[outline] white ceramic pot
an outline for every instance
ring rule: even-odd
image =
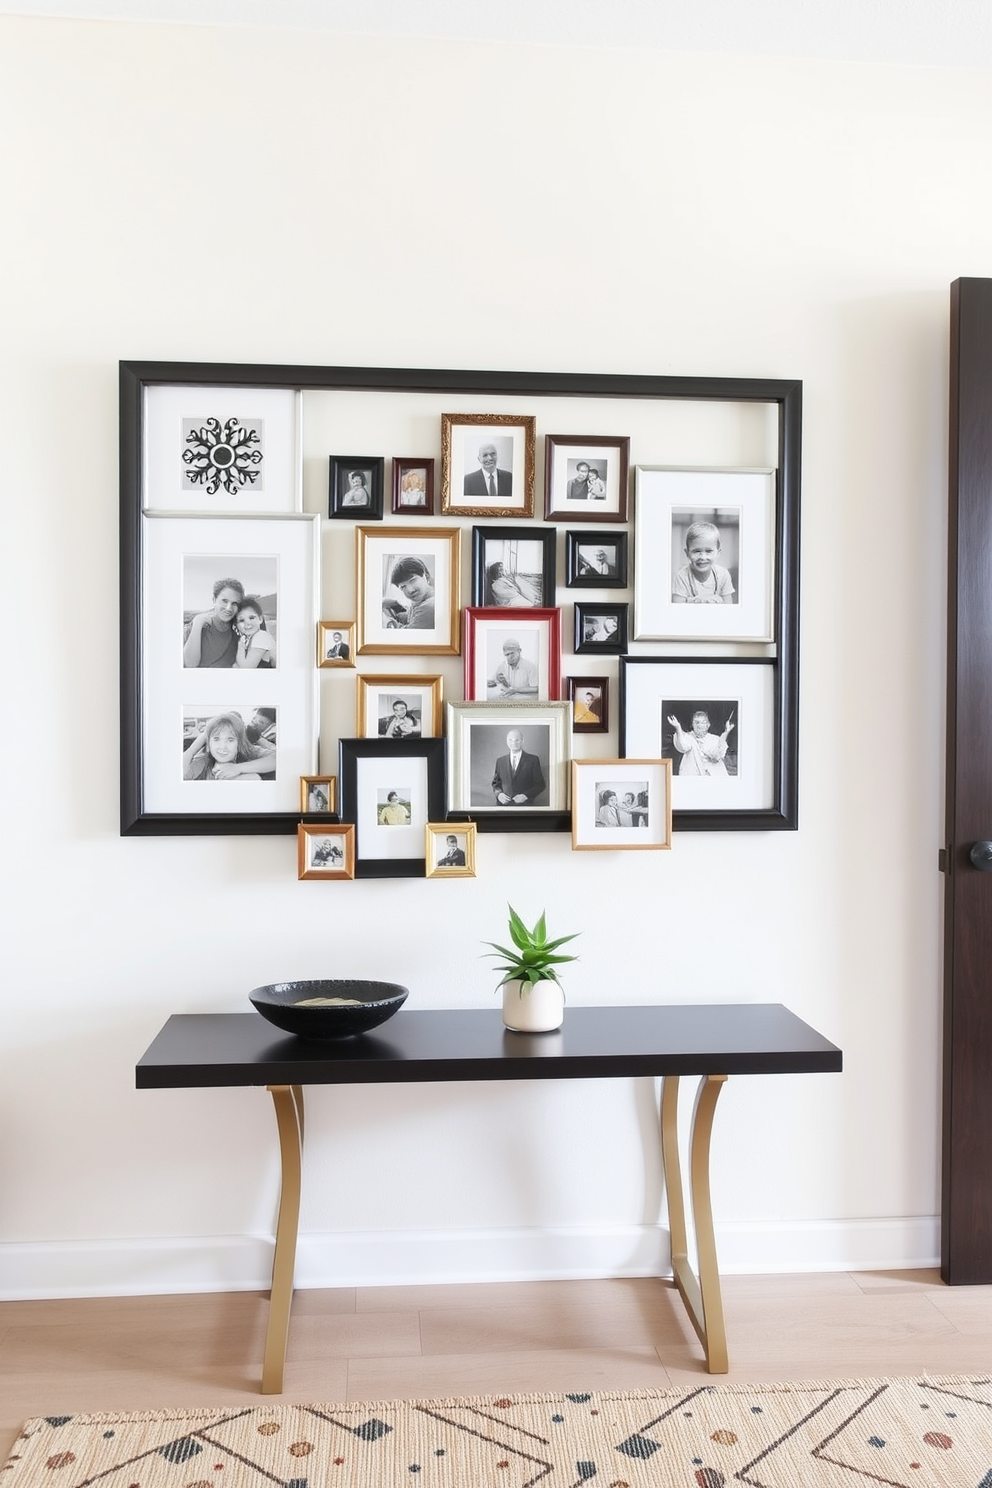
[[[529,1033],[542,1032],[558,1029],[562,1025],[564,1014],[564,994],[556,981],[542,980],[535,984],[523,983],[515,980],[504,984],[502,1014],[505,1026],[514,1031]]]

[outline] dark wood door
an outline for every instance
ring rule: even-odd
[[[940,861],[945,873],[945,921],[941,1275],[948,1284],[992,1283],[992,870],[992,841],[992,279],[960,279],[952,285],[951,318],[948,684],[945,847]]]

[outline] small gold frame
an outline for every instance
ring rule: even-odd
[[[443,732],[443,679],[441,675],[403,674],[372,674],[358,675],[357,680],[356,737],[382,737],[375,728],[369,729],[369,707],[374,700],[369,695],[372,691],[400,692],[418,689],[430,694],[424,698],[425,706],[421,709],[420,731],[410,737],[440,737]]]
[[[303,815],[330,815],[336,813],[336,777],[332,775],[313,775],[300,777],[300,810]],[[316,805],[311,802],[311,791],[322,791],[326,799],[326,805]]]
[[[319,620],[317,630],[317,667],[322,668],[355,668],[355,621]],[[332,650],[340,652],[331,656]]]
[[[429,823],[425,827],[426,878],[467,878],[476,876],[476,839],[477,829],[475,823]],[[442,862],[446,856],[460,857],[465,861],[449,863]],[[453,844],[448,839],[455,839]]]
[[[303,880],[338,880],[355,879],[355,829],[353,824],[322,824],[301,822],[298,826],[298,879]],[[328,845],[327,867],[318,858],[325,841]]]

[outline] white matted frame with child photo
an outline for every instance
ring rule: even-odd
[[[638,465],[635,471],[636,492],[633,629],[634,639],[768,642],[774,641],[776,472],[770,468],[680,468]]]

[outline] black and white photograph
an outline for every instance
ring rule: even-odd
[[[358,528],[359,654],[459,654],[458,597],[460,528],[408,527]]]
[[[490,813],[567,810],[567,771],[570,706],[564,702],[499,706],[495,704],[467,702],[449,705],[449,745],[451,752],[450,809]]]
[[[272,706],[187,705],[182,711],[182,779],[187,782],[273,782],[276,778],[277,752],[277,709]]]
[[[339,739],[339,811],[342,819],[355,823],[355,877],[424,877],[426,873],[425,830],[428,821],[440,819],[444,813],[446,751],[444,738],[392,740],[377,738]]]
[[[342,880],[354,878],[354,827],[350,825],[337,825],[329,827],[311,823],[300,823],[298,827],[298,879],[335,879]]]
[[[390,739],[436,737],[442,733],[442,678],[438,675],[385,675],[367,674],[358,676],[356,726],[356,736]]]
[[[332,815],[336,810],[336,779],[333,775],[301,776],[301,796],[300,809],[303,814],[312,815]]]
[[[328,515],[332,518],[368,520],[381,520],[383,515],[384,456],[333,456],[329,456],[329,494]]]
[[[604,604],[591,602],[587,604],[575,603],[573,650],[577,653],[593,653],[618,655],[625,651],[627,646],[627,604]]]
[[[620,660],[619,752],[624,756],[659,756],[671,762],[677,828],[685,823],[697,830],[747,830],[760,814],[775,812],[780,778],[777,736],[775,664],[765,659],[701,657],[667,658],[625,655]]]
[[[392,511],[393,515],[431,516],[434,509],[434,459],[394,457],[392,463]]]
[[[634,638],[769,641],[773,638],[775,472],[769,469],[678,469],[638,466],[636,472],[634,595]]]
[[[467,415],[442,414],[442,512],[466,515],[533,516],[536,419],[532,416],[488,414]]]
[[[546,440],[545,477],[545,516],[547,520],[567,520],[598,522],[626,522],[629,449],[629,437],[548,435]]]
[[[469,701],[512,702],[549,701],[560,697],[560,634],[561,612],[557,609],[486,609],[469,606],[464,610],[464,698]]]
[[[476,872],[475,854],[476,846],[476,828],[474,823],[461,823],[457,825],[428,822],[426,829],[426,844],[427,878],[437,878],[474,877]]]
[[[355,664],[355,625],[353,621],[320,620],[317,627],[317,665],[322,668],[353,668]]]
[[[615,531],[589,532],[569,530],[566,534],[566,584],[570,587],[621,589],[627,586],[627,534]]]
[[[605,733],[609,731],[609,679],[604,676],[590,677],[565,677],[566,694],[572,705],[572,728],[574,733]]]
[[[671,764],[660,759],[639,760],[594,760],[572,761],[573,848],[581,850],[610,849],[671,848]]]
[[[287,513],[302,510],[301,455],[298,442],[300,393],[290,389],[235,387],[194,387],[166,384],[145,389],[143,509],[211,515],[239,516]]]
[[[486,608],[543,608],[553,606],[555,595],[555,530],[551,528],[504,528],[475,526],[473,530],[472,575],[472,605]]]
[[[183,558],[183,666],[189,668],[274,669],[277,665],[277,605],[278,559],[273,555],[214,555],[186,554]]]

